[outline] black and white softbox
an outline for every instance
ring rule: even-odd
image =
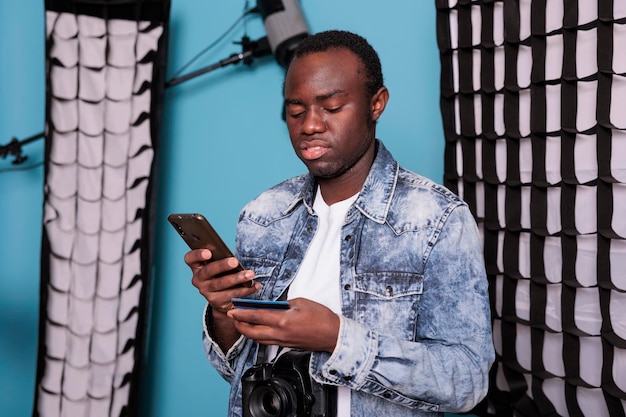
[[[97,1],[93,0],[46,1],[46,147],[39,350],[34,415],[43,417],[124,416],[136,415],[141,367],[144,354],[149,297],[152,251],[155,174],[159,145],[170,0]]]
[[[552,1],[518,0],[437,0],[438,36],[442,64],[441,105],[446,137],[445,183],[469,202],[483,232],[492,303],[494,339],[497,354],[487,401],[476,412],[482,415],[606,417],[626,416],[626,186],[626,2],[607,0]]]

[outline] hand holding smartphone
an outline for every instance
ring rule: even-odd
[[[187,244],[190,249],[207,249],[211,250],[213,256],[209,262],[235,256],[212,226],[202,214],[194,213],[173,213],[168,216],[168,221]],[[228,272],[231,273],[244,270],[242,266],[238,265],[235,269]],[[253,285],[252,280],[244,284],[249,287]]]

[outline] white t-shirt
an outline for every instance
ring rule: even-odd
[[[288,290],[288,299],[303,297],[317,302],[324,305],[337,314],[341,314],[341,305],[339,280],[340,270],[340,251],[341,229],[344,223],[347,212],[351,205],[356,200],[357,195],[329,206],[324,201],[318,187],[313,209],[318,218],[318,229],[307,251],[300,267]]]
[[[324,200],[318,187],[313,207],[314,211],[319,218],[318,229],[307,251],[300,267],[288,290],[287,299],[302,297],[324,305],[337,314],[341,314],[340,283],[340,251],[341,229],[345,221],[347,212],[352,204],[357,198],[358,194],[347,199],[328,206]],[[350,417],[350,389],[346,387],[337,387],[337,417]],[[269,349],[270,357],[275,356],[277,348],[273,346]]]

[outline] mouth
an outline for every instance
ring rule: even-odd
[[[313,160],[318,159],[328,152],[329,148],[324,146],[309,144],[303,144],[301,147],[301,155],[303,159],[309,160]]]

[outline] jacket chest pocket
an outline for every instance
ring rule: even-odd
[[[417,323],[418,309],[423,287],[423,276],[418,274],[401,272],[376,272],[358,274],[355,278],[354,288],[355,296],[355,319],[361,323],[373,327],[382,333],[400,337],[406,340],[413,340]]]
[[[262,289],[260,293],[255,293],[251,298],[272,298],[268,292],[272,287],[269,282],[275,269],[279,266],[278,262],[271,260],[241,256],[240,261],[244,268],[252,270],[255,272],[254,282],[258,282],[262,284]]]

